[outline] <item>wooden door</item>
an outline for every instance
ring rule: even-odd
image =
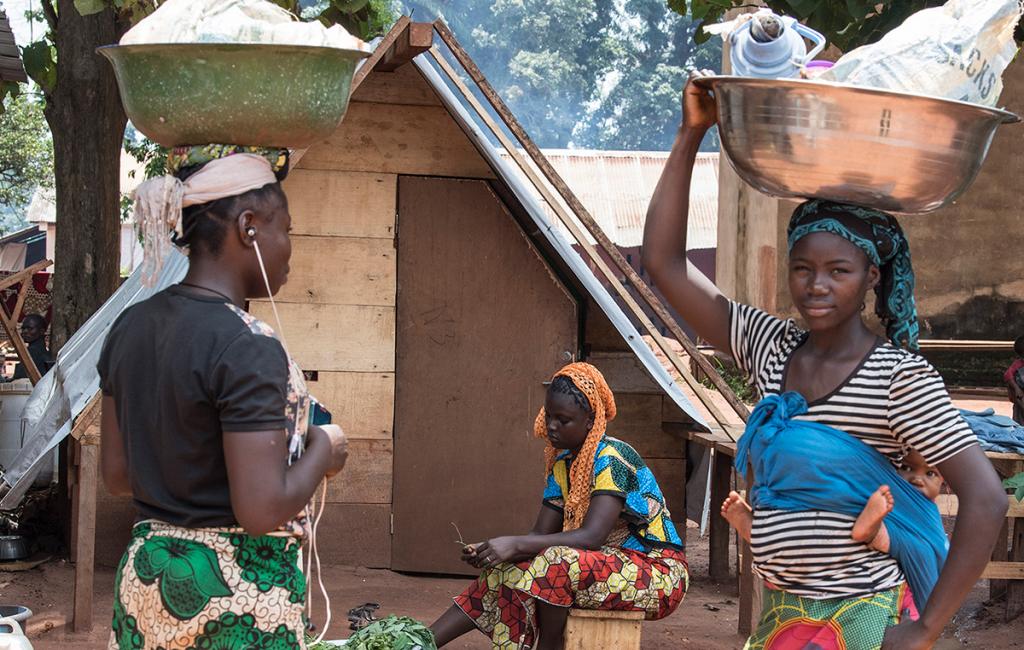
[[[460,561],[455,522],[468,542],[529,531],[540,506],[544,480],[543,442],[532,438],[532,424],[544,397],[543,382],[577,352],[578,305],[546,265],[499,198],[484,181],[409,176],[399,178],[397,330],[392,569],[442,573],[469,573],[473,570]]]

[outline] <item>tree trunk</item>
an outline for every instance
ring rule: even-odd
[[[126,120],[112,68],[107,60],[94,52],[98,46],[116,43],[124,30],[110,10],[84,17],[75,9],[73,0],[57,0],[58,22],[55,37],[58,56],[56,86],[48,97],[45,112],[53,136],[57,219],[54,276],[52,295],[54,309],[50,344],[56,352],[118,287],[120,271],[120,157]]]

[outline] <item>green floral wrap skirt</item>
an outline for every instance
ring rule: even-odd
[[[135,524],[130,544],[119,565],[115,580],[114,613],[109,648],[122,650],[161,649],[231,650],[235,649],[290,650],[304,648],[306,581],[301,569],[300,540],[291,535],[253,537],[234,529],[187,529],[152,520]]]

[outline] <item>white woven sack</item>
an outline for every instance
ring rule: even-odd
[[[949,0],[944,6],[918,11],[876,43],[860,47],[843,56],[821,79],[964,101],[991,106],[995,105],[1002,90],[1002,73],[1017,53],[1013,32],[1022,12],[1021,0]]]

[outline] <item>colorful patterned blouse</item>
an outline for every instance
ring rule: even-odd
[[[621,497],[626,502],[618,523],[611,533],[605,545],[645,552],[655,548],[683,548],[683,543],[678,535],[655,477],[638,453],[627,443],[606,435],[599,443],[595,459],[592,495],[609,494]],[[569,470],[572,458],[570,449],[559,454],[549,476],[543,498],[543,504],[561,511],[564,504],[564,496],[569,490]]]

